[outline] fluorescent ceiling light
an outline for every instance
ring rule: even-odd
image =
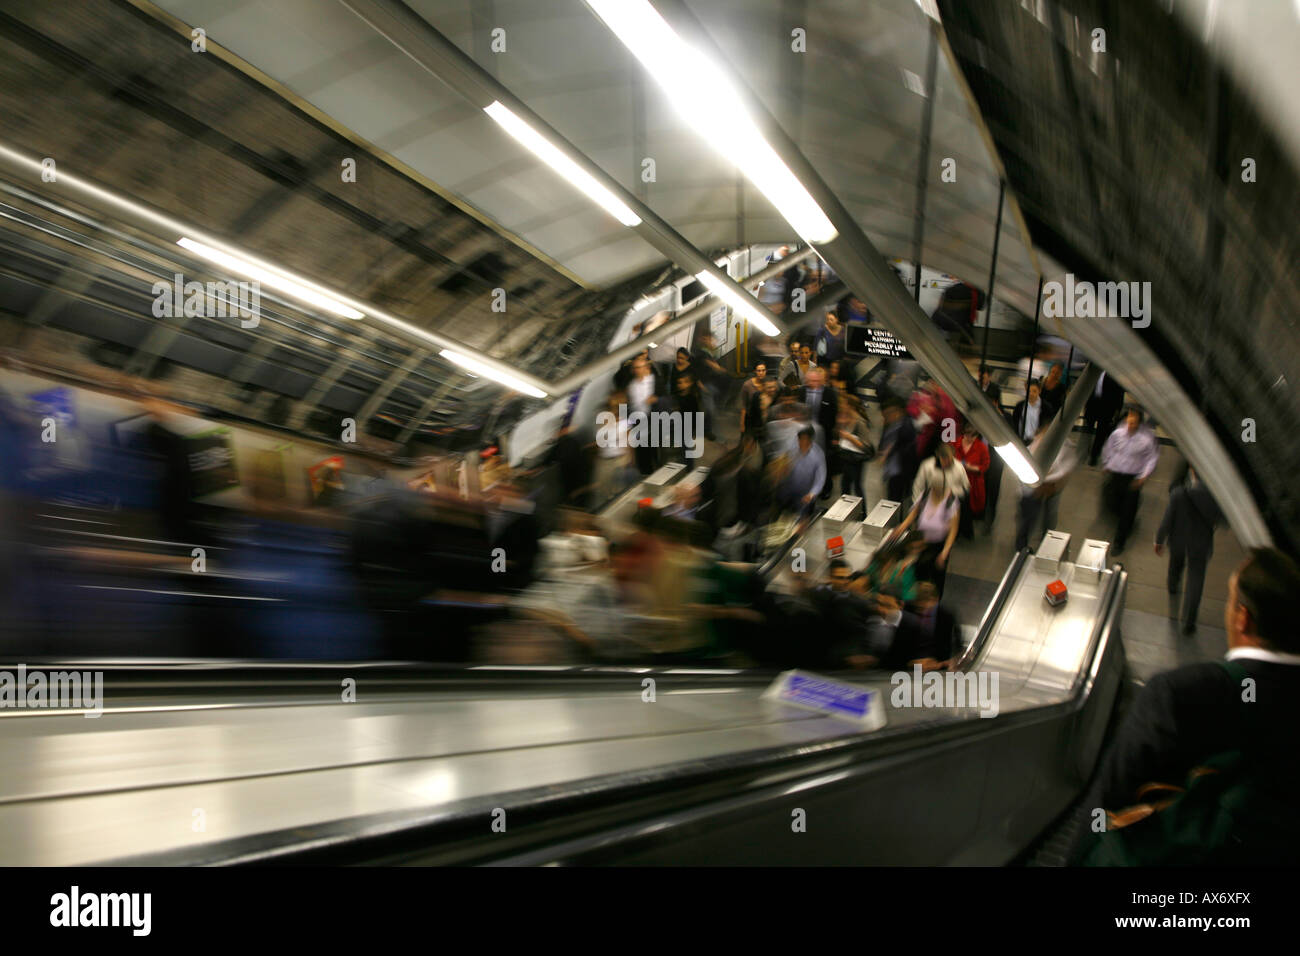
[[[1032,462],[1027,459],[1014,444],[1009,443],[995,447],[996,451],[1022,482],[1028,485],[1034,485],[1040,481],[1040,477]]]
[[[706,271],[696,275],[696,279],[704,283],[710,291],[739,313],[762,332],[769,336],[777,336],[781,332],[767,317],[755,301],[749,296],[738,293],[728,284],[724,283]]]
[[[633,227],[641,224],[641,219],[609,190],[569,158],[558,148],[509,109],[497,100],[483,109],[511,136],[527,148],[560,175],[626,226]]]
[[[834,239],[838,233],[821,208],[763,137],[727,76],[708,58],[682,40],[647,0],[587,0],[589,6],[624,44],[668,94],[670,101],[693,130],[729,158],[774,206],[802,238],[811,243],[825,243]]]
[[[449,349],[443,349],[440,354],[444,358],[485,378],[490,379],[528,396],[536,398],[546,398],[547,394],[514,376],[496,369],[477,359]]]
[[[182,236],[178,241],[179,245],[207,260],[235,273],[245,276],[297,299],[342,317],[357,320],[364,318],[364,314],[346,305],[320,288],[303,279],[292,276],[271,266],[238,256]]]

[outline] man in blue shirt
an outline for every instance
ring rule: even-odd
[[[789,469],[780,487],[778,502],[782,508],[803,514],[809,511],[826,481],[826,459],[822,449],[814,442],[815,430],[810,426],[806,426],[798,433],[798,448],[789,458]]]
[[[1159,453],[1159,445],[1153,430],[1143,427],[1143,414],[1137,407],[1130,407],[1126,413],[1124,426],[1116,429],[1107,440],[1102,452],[1102,466],[1107,474],[1103,492],[1103,500],[1116,519],[1116,528],[1113,553],[1118,556],[1124,550],[1136,519],[1140,501],[1141,488],[1156,466]]]

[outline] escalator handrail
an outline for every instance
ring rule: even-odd
[[[797,542],[803,538],[824,515],[827,509],[818,509],[813,512],[807,520],[799,522],[790,537],[780,545],[758,569],[758,574],[765,579],[774,571],[777,565],[794,546]]]
[[[989,639],[1005,605],[1013,593],[1031,553],[1026,549],[1022,549],[1014,555],[997,588],[980,622],[975,636],[964,652],[957,665],[958,670],[965,671],[978,657]]]

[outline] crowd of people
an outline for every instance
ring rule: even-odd
[[[875,465],[885,499],[900,502],[900,520],[888,543],[903,546],[911,584],[924,583],[941,599],[954,548],[994,528],[1004,472],[1003,460],[936,381],[922,381],[889,363],[871,373],[880,415],[878,424],[856,388],[867,376],[846,348],[847,327],[866,316],[864,304],[848,295],[822,312],[811,328],[797,328],[781,345],[781,354],[763,356],[740,378],[722,368],[710,337],[693,349],[679,348],[671,367],[657,367],[646,351],[630,358],[614,377],[609,404],[640,411],[663,409],[703,413],[716,448],[708,481],[692,492],[693,501],[672,503],[669,516],[707,522],[717,550],[731,558],[751,561],[760,550],[730,546],[756,530],[806,522],[836,494],[859,496],[867,513],[867,469]],[[1143,487],[1157,465],[1160,445],[1141,408],[1124,405],[1124,387],[1103,373],[1088,398],[1083,415],[1092,432],[1090,449],[1069,434],[1039,483],[1018,486],[1013,508],[1016,550],[1035,547],[1047,530],[1057,525],[1062,494],[1085,457],[1104,470],[1102,503],[1113,520],[1112,554],[1123,554],[1132,536]],[[1194,475],[1177,481],[1155,547],[1170,547],[1170,593],[1187,581],[1182,616],[1186,631],[1193,627],[1218,510]],[[1002,390],[987,367],[979,369],[980,389],[1035,455],[1060,414],[1070,383],[1065,363],[1044,354],[1024,363],[1023,374],[1039,375],[1011,386],[1025,396],[1004,409]],[[683,460],[672,449],[599,449],[596,480],[566,477],[566,501],[594,508],[668,459]],[[865,582],[878,580],[868,569],[848,569],[852,582],[826,581],[837,596],[827,607],[854,606],[859,596],[875,619],[897,598],[900,611],[910,614],[917,594],[912,584],[895,595]],[[764,284],[759,295],[777,312],[789,310],[795,290],[823,288],[829,277],[799,266]],[[878,655],[861,651],[835,658],[832,642],[821,658],[847,666]]]

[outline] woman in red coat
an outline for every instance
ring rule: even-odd
[[[960,534],[966,538],[973,538],[973,518],[983,515],[986,500],[985,475],[989,467],[990,459],[988,447],[971,422],[967,421],[964,426],[962,436],[952,444],[955,459],[964,466],[970,487],[969,494],[963,503],[960,525]]]

